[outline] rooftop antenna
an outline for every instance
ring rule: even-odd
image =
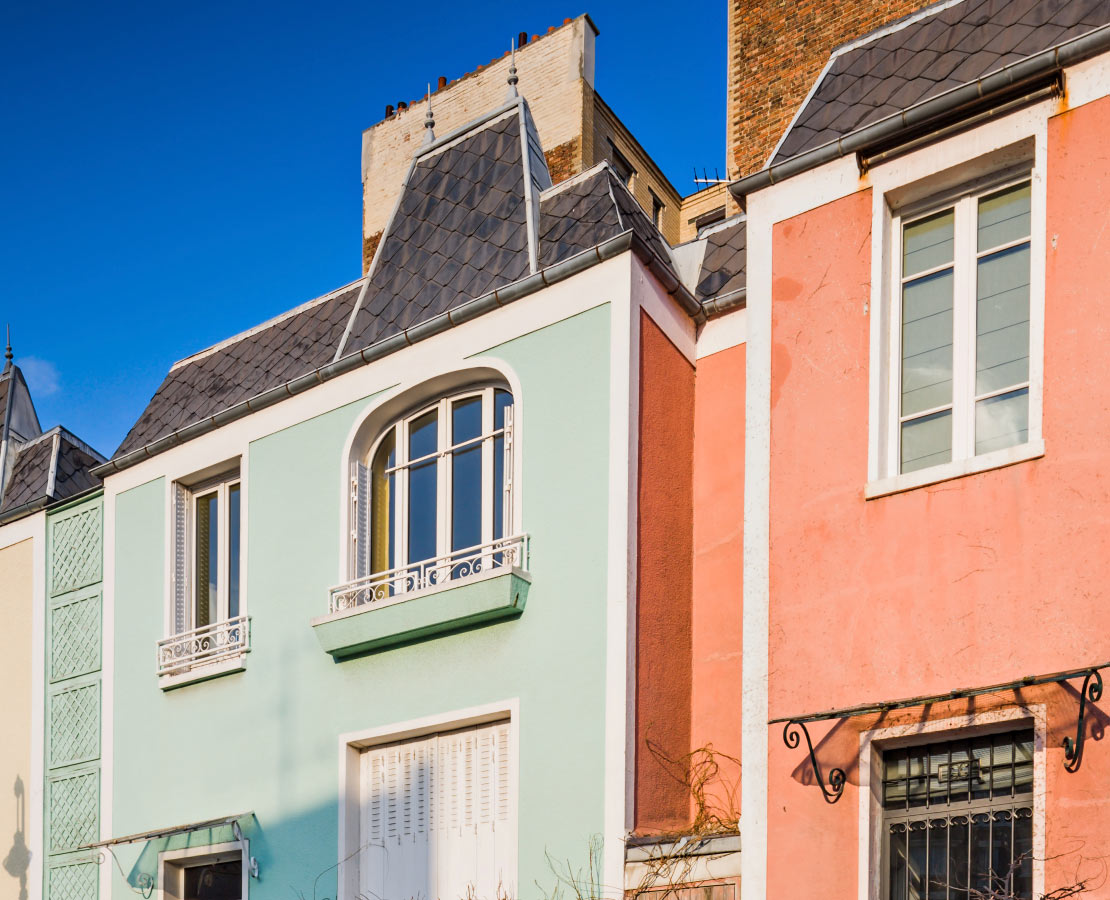
[[[12,366],[13,354],[10,337],[10,322],[6,327],[6,343],[4,373],[8,372]]]
[[[510,44],[511,54],[511,62],[508,74],[507,82],[509,86],[507,97],[507,102],[515,99],[519,96],[517,85],[519,80],[515,63],[516,39],[512,39]]]
[[[434,130],[435,124],[430,97],[431,91],[429,82],[428,86],[426,114],[424,125],[425,129],[425,134],[423,142],[425,145],[430,144],[435,140]]]

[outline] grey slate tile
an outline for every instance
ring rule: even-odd
[[[774,159],[776,163],[836,139],[898,111],[1053,46],[1110,23],[1110,4],[1102,0],[965,0],[838,55],[783,140]]]

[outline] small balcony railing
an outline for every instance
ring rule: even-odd
[[[529,535],[521,534],[454,551],[444,555],[373,574],[331,589],[329,607],[331,613],[403,599],[415,593],[446,586],[453,582],[479,575],[489,575],[515,567],[526,570],[528,565]]]
[[[188,670],[196,666],[210,664],[234,657],[249,650],[249,617],[244,615],[205,626],[161,640],[157,647],[158,675],[167,675]]]

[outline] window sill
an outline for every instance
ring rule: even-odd
[[[917,471],[870,482],[865,485],[865,499],[869,500],[1003,467],[1045,456],[1044,440],[1036,440],[1002,450]]]
[[[340,611],[314,619],[311,623],[322,648],[337,660],[520,616],[523,612],[531,577],[519,568],[513,567],[445,584],[441,587],[392,600],[386,605],[369,604]]]
[[[246,651],[233,656],[211,663],[197,663],[168,674],[163,674],[158,676],[160,690],[166,691],[246,670]]]

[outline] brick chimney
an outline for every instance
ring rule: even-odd
[[[896,20],[929,5],[923,0],[729,0],[728,105],[727,118],[730,177],[738,177],[761,169],[824,66],[832,49]]]

